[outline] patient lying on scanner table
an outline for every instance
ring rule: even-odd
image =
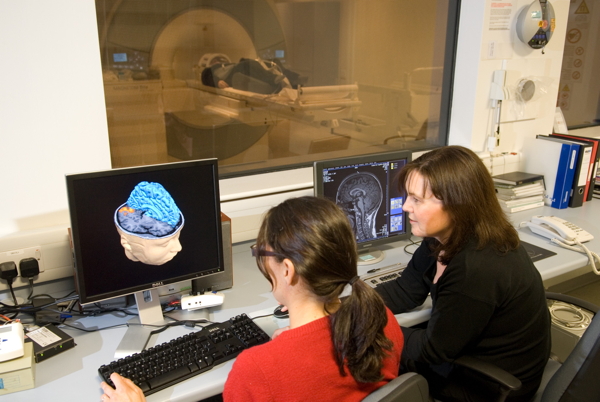
[[[298,74],[283,67],[280,62],[276,61],[246,59],[243,58],[237,63],[217,63],[205,68],[202,72],[201,77],[201,81],[204,85],[222,89],[231,88],[263,94],[274,94],[279,92],[284,88],[292,88],[296,89],[298,85],[302,83],[302,77]]]
[[[209,54],[203,56],[195,69],[197,76],[197,80],[188,80],[187,84],[190,88],[202,91],[208,95],[208,104],[202,106],[205,110],[247,123],[263,125],[266,120],[272,123],[280,119],[292,119],[307,123],[320,123],[351,118],[361,105],[357,95],[358,84],[304,87],[308,78],[283,67],[280,61],[241,58],[238,63],[231,63],[225,54]],[[225,98],[233,102],[224,102]]]

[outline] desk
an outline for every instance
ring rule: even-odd
[[[126,330],[124,327],[88,333],[62,327],[64,331],[75,338],[76,347],[36,365],[36,388],[11,394],[9,399],[14,402],[42,400],[80,401],[84,400],[97,401],[101,396],[100,381],[97,370],[100,366],[114,360],[113,354]],[[234,288],[225,291],[225,303],[218,308],[211,309],[211,321],[223,321],[243,312],[255,317],[273,311],[276,303],[270,291],[270,285],[259,272],[250,254],[249,243],[241,243],[233,246]],[[546,286],[575,271],[589,272],[587,256],[560,247],[539,236],[535,235],[526,227],[518,231],[522,240],[557,253],[557,255],[535,263]],[[195,401],[220,393],[233,363],[229,361],[205,373],[149,396],[147,401]],[[516,227],[522,221],[528,220],[532,215],[555,215],[570,221],[591,233],[596,238],[587,244],[590,249],[599,252],[600,245],[600,201],[590,201],[580,208],[571,208],[560,210],[545,207],[513,214],[511,218]],[[399,262],[408,262],[411,257],[402,250],[409,242],[398,242],[385,248],[386,258],[378,264],[358,267],[360,276],[373,268],[380,268]],[[106,315],[100,317],[79,319],[78,323],[89,328],[101,328],[125,322],[127,318]],[[427,320],[431,306],[427,304],[417,310],[396,316],[401,325],[410,326]],[[150,345],[164,342],[196,329],[174,327],[153,337],[150,341]],[[257,319],[257,323],[270,334],[278,327],[287,325],[286,321],[270,317]]]

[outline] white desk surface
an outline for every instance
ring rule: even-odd
[[[11,394],[7,399],[15,402],[41,400],[82,401],[98,401],[102,395],[97,368],[114,360],[113,355],[127,328],[122,327],[87,333],[61,326],[65,332],[74,337],[77,346],[36,365],[36,388]],[[270,285],[259,272],[250,254],[249,243],[242,243],[233,246],[234,288],[225,291],[225,303],[212,311],[210,318],[214,321],[224,321],[235,315],[243,313],[255,316],[271,312],[277,304],[270,292]],[[221,392],[233,361],[229,361],[205,373],[149,396],[147,401],[196,401]],[[527,228],[519,229],[520,238],[524,241],[555,252],[558,254],[535,263],[545,282],[588,265],[587,256],[554,245],[546,239],[534,234]],[[596,238],[587,244],[592,251],[600,252],[600,201],[594,200],[581,207],[559,210],[545,207],[513,214],[511,218],[517,228],[519,222],[527,220],[533,215],[555,215],[572,222],[593,234]],[[407,242],[398,242],[386,249],[386,258],[378,264],[358,267],[360,276],[373,268],[381,268],[400,262],[408,262],[411,256],[402,251]],[[80,319],[78,323],[88,328],[101,328],[124,322],[128,319],[109,315]],[[427,304],[415,311],[396,316],[401,325],[409,326],[427,320],[431,306]],[[191,331],[199,330],[177,326],[152,337],[149,346],[167,341]],[[270,334],[278,327],[287,325],[287,321],[269,317],[256,320]]]

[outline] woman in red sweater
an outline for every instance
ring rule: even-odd
[[[263,220],[253,252],[257,259],[257,265],[271,285],[275,299],[288,309],[290,326],[274,335],[272,341],[248,349],[237,357],[225,385],[223,396],[225,401],[330,401],[334,400],[359,401],[397,376],[404,338],[395,317],[385,306],[382,298],[368,285],[358,279],[356,241],[347,217],[333,202],[322,198],[302,197],[287,200],[270,210]],[[113,374],[116,391],[103,383],[107,401],[143,401],[143,393],[129,381]]]
[[[236,360],[225,385],[224,401],[307,401],[330,401],[335,400],[358,401],[397,376],[403,340],[403,335],[395,318],[385,306],[380,296],[369,286],[358,279],[356,241],[347,217],[332,201],[314,197],[303,197],[287,200],[269,211],[264,219],[254,248],[259,268],[272,285],[274,295],[278,302],[288,308],[290,323],[289,329],[278,334],[272,341],[244,351]],[[351,286],[353,292],[347,297],[340,297],[347,285]]]

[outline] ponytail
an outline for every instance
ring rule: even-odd
[[[393,348],[393,343],[384,335],[384,329],[387,324],[387,316],[384,301],[376,291],[355,276],[349,283],[352,288],[351,295],[343,299],[339,308],[334,314],[330,315],[331,332],[335,351],[335,356],[341,375],[346,375],[345,368],[346,366],[355,380],[361,383],[373,383],[383,380],[382,370],[384,359]]]
[[[324,198],[301,197],[289,199],[269,210],[263,220],[257,239],[257,247],[260,251],[268,246],[280,257],[289,259],[294,265],[297,275],[302,278],[309,290],[323,302],[325,311],[329,316],[335,358],[341,375],[347,375],[346,367],[356,381],[362,383],[372,383],[382,380],[383,359],[393,350],[393,343],[385,337],[384,330],[387,324],[387,314],[383,299],[368,285],[359,279],[357,275],[357,261],[356,240],[348,219],[342,210],[333,202]],[[272,278],[260,256],[257,261],[260,270],[273,286]],[[352,288],[352,294],[338,302],[346,285]],[[329,311],[334,306],[339,309]]]

